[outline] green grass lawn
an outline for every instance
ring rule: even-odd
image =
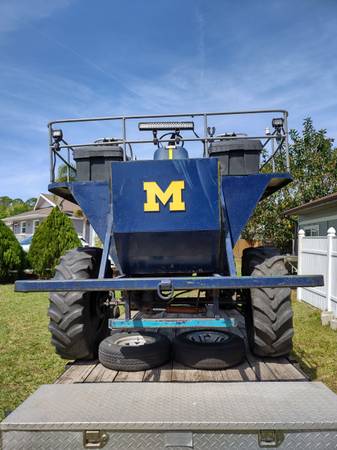
[[[48,301],[48,295],[44,293],[40,294],[30,294],[14,293],[12,285],[0,285],[0,421],[4,416],[4,412],[15,408],[31,393],[39,386],[44,383],[51,383],[63,370],[65,362],[55,354],[50,342],[47,313]]]
[[[330,327],[322,327],[320,319],[320,311],[302,302],[293,301],[294,319],[295,334],[293,344],[293,354],[299,362],[302,369],[312,380],[319,380],[323,382],[331,389],[337,393],[337,331],[333,331]]]
[[[242,262],[241,258],[235,258],[235,264],[238,277],[239,276],[241,275],[241,260]]]
[[[55,354],[50,342],[47,314],[48,298],[47,294],[30,294],[14,293],[12,285],[0,285],[0,419],[3,419],[5,410],[12,410],[40,385],[44,383],[52,383],[63,370],[65,362]],[[320,324],[320,312],[303,303],[294,302],[295,324],[294,355],[299,361],[303,370],[313,378],[324,382],[337,393],[337,333],[328,328],[323,328]]]

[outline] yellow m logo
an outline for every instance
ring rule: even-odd
[[[170,211],[186,211],[185,204],[182,197],[182,192],[185,187],[185,183],[182,179],[181,181],[173,181],[169,184],[168,188],[164,191],[160,188],[156,182],[143,182],[144,191],[146,192],[146,201],[144,204],[144,212],[160,212],[160,206],[159,201],[164,205],[166,205],[170,199],[169,208]]]

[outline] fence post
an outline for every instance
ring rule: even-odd
[[[328,257],[327,266],[327,278],[326,282],[327,290],[327,311],[330,312],[332,311],[332,301],[331,303],[332,287],[333,280],[332,277],[332,258],[333,244],[333,240],[336,236],[336,232],[335,228],[331,227],[330,227],[327,232],[327,259]]]
[[[300,229],[298,233],[298,258],[297,273],[298,275],[302,275],[302,262],[303,254],[302,256],[303,243],[303,239],[305,235],[305,233],[303,229]],[[300,302],[302,299],[302,288],[300,287],[298,288],[297,289],[297,298]]]

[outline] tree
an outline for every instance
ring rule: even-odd
[[[37,199],[38,198],[33,197],[28,199],[25,202],[25,203],[29,209],[33,209],[36,203]]]
[[[24,269],[25,257],[24,253],[20,245],[15,236],[9,227],[7,226],[0,219],[0,281],[5,282],[9,281],[15,277],[10,271],[17,271],[20,275],[20,272]]]
[[[58,168],[58,172],[56,180],[58,182],[76,181],[75,180],[76,176],[76,171],[71,167],[69,167],[65,164],[61,164]]]
[[[284,188],[260,203],[241,236],[248,240],[258,240],[264,242],[271,242],[283,251],[290,251],[295,229],[293,220],[283,215],[286,210],[334,192],[337,188],[337,150],[333,148],[333,139],[327,138],[327,132],[323,129],[318,131],[314,128],[312,118],[306,118],[303,123],[302,134],[295,130],[290,131],[291,144],[289,148],[290,164],[290,172],[293,178],[293,182]],[[275,158],[275,171],[285,172],[284,156],[279,154]],[[265,172],[271,172],[271,163],[265,167]]]
[[[36,202],[36,198],[31,198],[25,201],[19,198],[13,199],[7,196],[2,196],[0,199],[0,218],[3,218],[12,216],[31,210],[34,206]]]
[[[28,259],[31,267],[38,276],[45,278],[53,276],[55,271],[55,267],[58,263],[61,256],[67,251],[82,246],[71,221],[68,216],[61,212],[59,208],[55,207],[45,221],[40,224],[35,233],[28,254]]]

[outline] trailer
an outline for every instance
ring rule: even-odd
[[[65,359],[75,360],[55,384],[41,387],[0,424],[3,449],[86,448],[134,449],[193,448],[336,448],[337,426],[337,396],[320,383],[309,382],[290,358],[293,330],[290,288],[304,286],[318,286],[324,283],[322,275],[289,275],[285,257],[274,247],[250,248],[243,253],[241,276],[236,273],[233,248],[257,203],[291,182],[288,142],[288,112],[283,110],[257,111],[93,118],[55,121],[49,124],[50,144],[50,192],[79,204],[103,243],[103,248],[74,249],[62,257],[53,280],[16,281],[16,290],[26,292],[50,291],[49,328],[56,352]],[[120,123],[122,138],[103,138],[92,143],[69,144],[65,139],[63,127],[91,122]],[[271,129],[248,136],[236,132],[216,133],[216,125],[226,118],[259,117],[272,115]],[[153,159],[136,160],[133,146],[155,145]],[[56,179],[57,160],[67,165],[67,182]],[[151,139],[129,138],[136,132],[132,125],[137,120],[138,132],[151,132]],[[202,147],[197,157],[191,158],[185,144]],[[280,155],[283,171],[275,172],[275,159],[280,167]],[[122,317],[117,317],[120,304],[126,309]],[[113,260],[116,271],[111,271],[109,258]],[[261,152],[264,156],[264,165],[259,164]]]
[[[207,370],[193,369],[171,361],[160,367],[136,372],[116,371],[106,368],[96,360],[70,362],[55,384],[42,386],[0,424],[3,449],[28,450],[49,450],[97,448],[122,450],[127,449],[235,449],[252,449],[269,448],[292,449],[337,449],[337,396],[321,383],[308,380],[295,361],[289,357],[269,358],[257,357],[250,352],[247,341],[244,319],[237,311],[229,310],[221,314],[238,318],[236,333],[244,337],[247,351],[245,360],[237,366],[222,370]]]

